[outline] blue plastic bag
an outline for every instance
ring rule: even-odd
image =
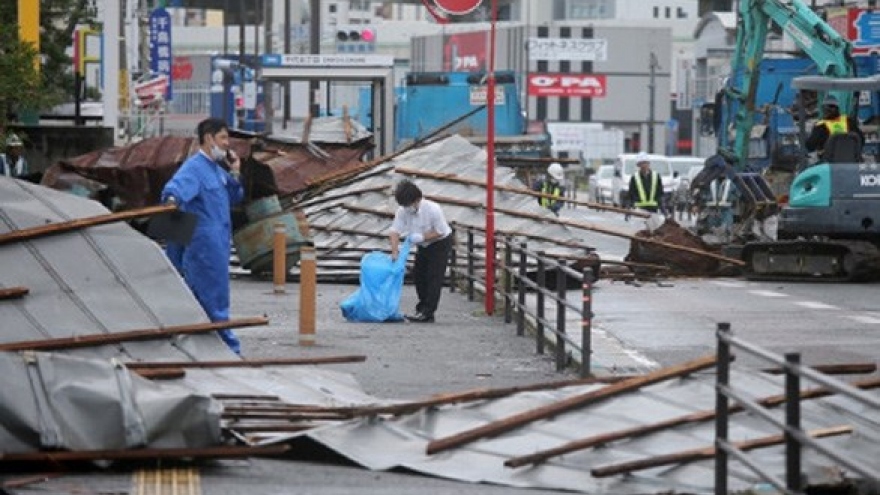
[[[407,260],[411,245],[408,238],[401,246],[397,260],[392,260],[389,254],[379,251],[374,251],[366,254],[362,257],[360,270],[360,287],[340,304],[343,315],[348,321],[361,322],[398,322],[403,320],[403,315],[399,312],[400,301]]]

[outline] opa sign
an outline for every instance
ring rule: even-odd
[[[539,74],[528,75],[528,95],[533,96],[580,97],[604,97],[606,93],[606,76],[591,74],[587,75],[573,74]]]

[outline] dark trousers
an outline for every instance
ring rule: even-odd
[[[453,235],[451,234],[442,240],[434,242],[430,245],[418,248],[413,269],[413,279],[419,301],[416,307],[416,311],[427,316],[433,316],[438,306],[444,282],[446,270],[453,241]]]

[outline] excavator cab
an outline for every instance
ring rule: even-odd
[[[821,160],[800,170],[790,185],[788,205],[780,210],[777,241],[745,244],[741,258],[747,262],[747,277],[754,279],[791,279],[849,281],[878,279],[880,273],[880,166],[863,161],[861,139],[857,134],[850,132],[831,135],[826,143]],[[839,79],[816,76],[807,76],[794,79],[795,88],[817,91],[820,95],[830,92],[841,94],[880,90],[880,77]],[[843,113],[851,114],[855,110],[846,108]]]

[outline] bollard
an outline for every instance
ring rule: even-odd
[[[311,346],[315,344],[316,306],[316,253],[313,246],[303,246],[300,251],[300,307],[299,330],[299,344],[302,346]]]
[[[279,222],[274,224],[273,235],[273,272],[274,294],[284,294],[287,273],[286,258],[286,236],[287,238],[286,224]]]

